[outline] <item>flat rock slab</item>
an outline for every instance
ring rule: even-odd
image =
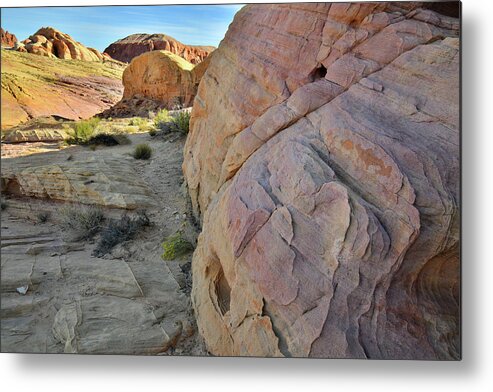
[[[6,192],[14,195],[99,205],[114,208],[135,209],[153,205],[152,194],[149,188],[139,177],[134,169],[134,159],[130,156],[115,156],[99,154],[93,155],[84,154],[78,155],[76,159],[68,160],[66,155],[54,153],[49,153],[2,160],[2,192]]]
[[[64,243],[55,224],[34,225],[26,221],[11,218],[7,213],[2,215],[1,294],[2,298],[1,319],[1,334],[2,352],[69,353],[104,354],[130,354],[141,355],[164,353],[185,334],[190,334],[190,303],[167,264],[159,258],[159,253],[142,256],[142,252],[135,248],[138,258],[129,257],[128,262],[121,259],[103,259],[90,256],[94,245],[84,243]],[[18,292],[16,288],[28,286],[25,295]]]

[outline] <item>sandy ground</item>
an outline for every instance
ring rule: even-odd
[[[110,155],[128,157],[136,144],[146,142],[153,147],[153,156],[149,161],[126,160],[136,174],[151,189],[153,204],[145,209],[152,225],[142,229],[133,239],[116,246],[111,253],[101,258],[91,256],[99,237],[91,241],[70,242],[58,222],[58,214],[63,204],[59,202],[28,198],[5,198],[6,208],[1,212],[1,352],[62,352],[124,354],[207,355],[203,342],[197,332],[190,300],[190,271],[191,253],[171,262],[161,259],[163,239],[182,229],[186,239],[194,244],[198,232],[192,220],[187,197],[182,185],[183,181],[181,168],[184,137],[174,134],[152,137],[147,133],[130,135],[131,145],[108,147],[98,147],[95,151],[81,146],[59,149],[57,143],[2,145],[2,160],[31,153],[51,151],[65,160],[69,157],[76,164],[79,156],[92,155],[96,158]],[[118,209],[105,209],[106,218],[118,218],[125,212]],[[38,221],[41,210],[50,216],[45,224]]]

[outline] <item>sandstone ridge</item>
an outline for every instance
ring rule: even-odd
[[[460,359],[459,304],[459,20],[412,3],[375,3],[325,3],[248,5],[238,12],[199,85],[192,112],[191,129],[185,148],[184,172],[194,210],[203,227],[193,259],[193,300],[198,326],[211,354],[230,355],[407,359]]]
[[[109,45],[104,51],[113,58],[128,63],[134,58],[146,52],[157,50],[167,50],[177,55],[194,64],[201,63],[215,48],[211,46],[202,46],[186,45],[169,36],[162,34],[132,34]]]

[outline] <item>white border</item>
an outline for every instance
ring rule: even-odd
[[[260,390],[314,392],[337,391],[379,392],[389,390],[398,392],[445,391],[489,391],[493,385],[492,307],[493,293],[493,265],[491,243],[493,228],[493,126],[491,96],[492,86],[492,33],[493,1],[463,0],[463,204],[463,362],[299,360],[282,360],[227,358],[134,357],[0,354],[0,388],[8,392],[41,391],[91,392],[96,391],[142,392],[221,391],[239,392]],[[78,5],[145,4],[165,4],[173,1],[153,0],[108,0],[104,1],[62,0],[2,0],[2,6]],[[182,4],[194,4],[207,2],[180,0]],[[214,3],[228,3],[227,1],[215,0]]]

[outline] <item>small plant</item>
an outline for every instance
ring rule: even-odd
[[[116,134],[100,133],[93,136],[87,140],[86,144],[92,147],[98,145],[110,146],[121,145],[126,145],[131,143],[130,139],[126,135],[122,134]]]
[[[152,149],[151,148],[148,144],[144,143],[136,146],[133,153],[133,157],[136,159],[143,160],[147,160],[151,157],[152,153]]]
[[[162,244],[163,250],[162,258],[165,260],[173,260],[190,252],[194,249],[193,245],[191,243],[184,239],[181,232],[177,232],[171,236],[166,239]]]
[[[103,221],[105,220],[104,214],[101,208],[92,206],[83,206],[80,205],[76,206],[71,206],[60,209],[60,217],[61,227],[68,232],[69,236],[76,240],[91,239],[95,234],[101,230]]]
[[[186,111],[180,111],[172,118],[172,122],[171,129],[174,131],[176,131],[186,135],[189,131],[189,127],[190,117],[191,117],[190,112]]]
[[[118,244],[132,239],[135,235],[142,227],[149,226],[150,222],[149,219],[144,211],[138,213],[137,218],[132,218],[125,214],[118,220],[113,219],[109,221],[105,228],[102,230],[100,238],[96,247],[93,253],[96,256],[101,257],[108,253]]]
[[[150,130],[149,129],[149,134],[152,138],[153,137],[157,135],[157,130],[153,128]]]
[[[172,119],[166,109],[161,109],[155,116],[153,122],[154,120],[154,125],[156,129],[160,129],[163,130],[167,128],[169,123],[173,120]]]
[[[46,223],[48,221],[50,216],[49,212],[43,211],[45,212],[39,212],[37,215],[37,219],[39,223]]]
[[[149,124],[146,121],[146,123],[139,125],[139,131],[142,132],[146,132],[151,128]]]
[[[82,144],[86,142],[95,132],[100,122],[100,118],[94,117],[87,120],[82,120],[77,122],[73,124],[72,129],[72,137],[70,142],[74,144]]]
[[[143,119],[145,118],[138,117],[134,117],[129,121],[128,125],[133,126],[137,126],[139,127],[143,125],[147,125],[147,120]]]
[[[7,202],[5,200],[1,200],[0,205],[0,207],[2,211],[6,209],[8,206]]]

